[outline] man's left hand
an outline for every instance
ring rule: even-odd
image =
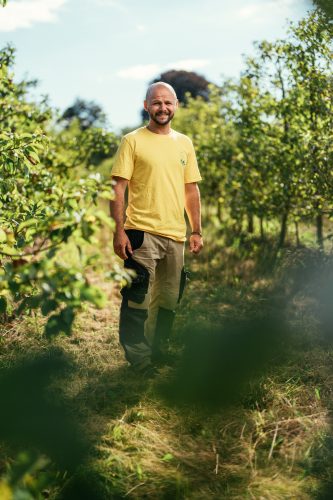
[[[196,234],[194,234],[190,236],[189,244],[190,246],[190,252],[194,254],[199,254],[201,250],[203,247],[203,240],[201,236]]]

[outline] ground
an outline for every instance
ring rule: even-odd
[[[89,452],[71,474],[63,475],[57,472],[57,480],[44,490],[44,498],[83,498],[216,499],[298,499],[329,498],[330,476],[330,428],[328,419],[332,376],[332,349],[318,337],[318,322],[313,312],[313,298],[304,292],[289,294],[290,300],[284,300],[290,284],[276,286],[276,276],[257,269],[254,257],[239,261],[232,255],[224,254],[223,259],[211,248],[214,265],[208,267],[204,257],[191,262],[192,278],[179,311],[171,348],[178,365],[172,368],[165,367],[152,381],[135,375],[127,365],[118,342],[119,291],[113,283],[102,281],[98,274],[92,277],[108,295],[108,305],[101,311],[87,306],[77,319],[72,336],[54,339],[52,347],[66,354],[71,366],[53,380],[51,391],[64,401],[89,446]],[[42,336],[40,318],[31,317],[5,328],[1,349],[2,366],[11,366],[23,352],[38,353],[47,351],[50,346]],[[262,346],[271,332],[281,333],[281,325],[288,330],[288,335],[279,339],[275,352],[247,343],[244,338],[262,329],[265,335],[253,338]],[[236,337],[251,353],[251,362],[241,349],[230,340]],[[226,323],[234,333],[230,336],[226,328]],[[50,464],[52,470],[57,471],[57,464]],[[277,340],[272,335],[267,345]],[[82,485],[85,493],[77,495]],[[242,325],[239,330],[238,318],[242,318]],[[221,347],[220,338],[225,337]],[[200,355],[195,350],[199,345]]]

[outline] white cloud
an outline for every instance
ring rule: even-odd
[[[159,71],[160,67],[156,64],[148,64],[146,65],[136,65],[128,67],[118,71],[116,75],[121,78],[127,78],[132,79],[139,80],[143,79],[144,80],[153,76]]]
[[[123,78],[139,80],[146,80],[155,76],[159,73],[169,69],[185,70],[190,71],[200,68],[202,68],[210,64],[210,60],[198,59],[188,59],[169,63],[162,65],[158,64],[136,65],[126,68],[119,70],[116,74],[117,77]]]
[[[261,11],[263,7],[262,4],[250,4],[250,5],[243,7],[238,11],[239,16],[246,19],[252,18]]]
[[[5,8],[0,10],[0,31],[5,32],[9,32],[21,28],[29,28],[34,24],[38,22],[51,23],[57,21],[57,12],[68,0],[24,0],[26,1],[11,0]]]
[[[235,12],[236,16],[246,20],[250,20],[252,22],[263,22],[272,17],[275,13],[279,13],[283,8],[287,12],[293,8],[296,4],[296,0],[263,0],[240,8],[239,10]]]
[[[136,30],[140,32],[144,32],[146,30],[146,26],[142,24],[138,24],[137,26],[136,24]]]
[[[117,0],[97,0],[97,4],[99,5],[106,6],[118,6],[119,4]]]
[[[111,7],[116,9],[122,12],[126,13],[128,12],[128,8],[122,3],[122,0],[94,0],[98,3],[96,4],[103,7]]]
[[[187,60],[182,60],[175,62],[168,63],[165,68],[165,69],[169,68],[171,69],[182,70],[191,71],[205,67],[210,64],[210,61],[206,59],[185,59]]]

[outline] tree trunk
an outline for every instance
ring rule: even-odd
[[[264,229],[263,223],[263,219],[262,215],[259,219],[260,223],[260,236],[262,241],[264,241],[265,238]]]
[[[317,239],[317,243],[320,249],[323,249],[323,217],[321,213],[318,213],[316,217],[316,229]]]
[[[253,234],[254,230],[254,221],[253,216],[252,214],[248,214],[248,229],[247,227],[248,233]]]
[[[282,214],[281,225],[280,233],[279,237],[278,248],[282,248],[284,244],[287,231],[287,225],[288,215],[288,211],[285,211],[283,215]]]
[[[301,246],[299,234],[299,228],[298,223],[299,222],[295,221],[295,230],[296,242],[296,246],[299,247]]]
[[[217,213],[219,221],[223,220],[222,219],[222,211],[223,205],[219,200],[218,202],[217,209]]]

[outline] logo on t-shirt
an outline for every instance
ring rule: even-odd
[[[181,151],[180,154],[180,161],[183,167],[185,167],[187,163],[187,155],[185,151]]]

